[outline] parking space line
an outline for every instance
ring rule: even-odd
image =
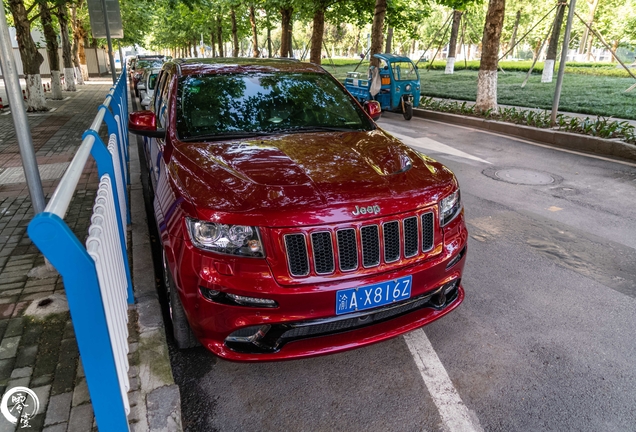
[[[490,162],[460,150],[427,137],[422,137],[414,138],[394,132],[387,128],[387,129],[392,135],[400,140],[404,143],[413,147],[416,147],[425,151],[430,151],[459,157],[487,164],[491,164]]]
[[[404,335],[404,338],[417,366],[421,376],[438,410],[446,430],[450,432],[463,432],[482,431],[477,419],[472,416],[459,395],[439,358],[432,346],[427,336],[421,328]]]

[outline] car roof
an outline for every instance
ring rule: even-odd
[[[195,58],[193,59],[179,59],[174,61],[178,66],[181,75],[197,75],[201,74],[234,73],[267,72],[309,72],[326,73],[322,67],[311,63],[301,62],[293,59],[273,58],[203,58],[201,59]]]
[[[410,58],[408,57],[398,55],[394,54],[384,53],[380,53],[382,54],[374,54],[374,57],[385,60],[385,61],[389,62],[400,61],[411,62]]]

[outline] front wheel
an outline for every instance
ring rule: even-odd
[[[412,118],[413,114],[413,106],[411,101],[409,100],[404,100],[403,103],[403,113],[404,119],[408,121]]]
[[[194,335],[187,320],[182,304],[167,263],[164,252],[163,260],[164,282],[168,304],[170,317],[172,322],[173,334],[176,344],[179,349],[186,349],[195,347],[200,344]]]

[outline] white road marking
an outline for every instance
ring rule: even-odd
[[[424,150],[451,155],[471,160],[477,161],[482,163],[491,164],[491,163],[485,160],[447,145],[426,137],[422,137],[414,138],[388,130],[391,134],[406,144]]]
[[[444,367],[423,330],[418,329],[403,336],[412,355],[428,390],[440,414],[446,430],[450,432],[472,432],[482,431],[476,416],[472,416],[454,387]]]
[[[418,118],[418,120],[440,124],[442,125],[455,127],[465,129],[470,131],[488,134],[540,147],[553,150],[577,155],[620,164],[629,166],[636,167],[636,163],[619,160],[587,153],[557,147],[528,140],[510,135],[502,134],[486,130],[460,125],[429,119]]]

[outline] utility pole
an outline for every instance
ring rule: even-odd
[[[576,0],[571,0],[570,2],[567,21],[562,49],[561,58],[555,90],[551,115],[551,124],[554,128],[556,124],[556,120],[558,112],[561,91],[566,63],[568,52],[569,40],[575,8]]]
[[[30,197],[35,214],[41,213],[45,207],[45,202],[41,180],[33,147],[32,138],[24,105],[19,80],[6,18],[4,13],[0,13],[0,64],[10,105],[14,125],[26,181],[29,191]]]

